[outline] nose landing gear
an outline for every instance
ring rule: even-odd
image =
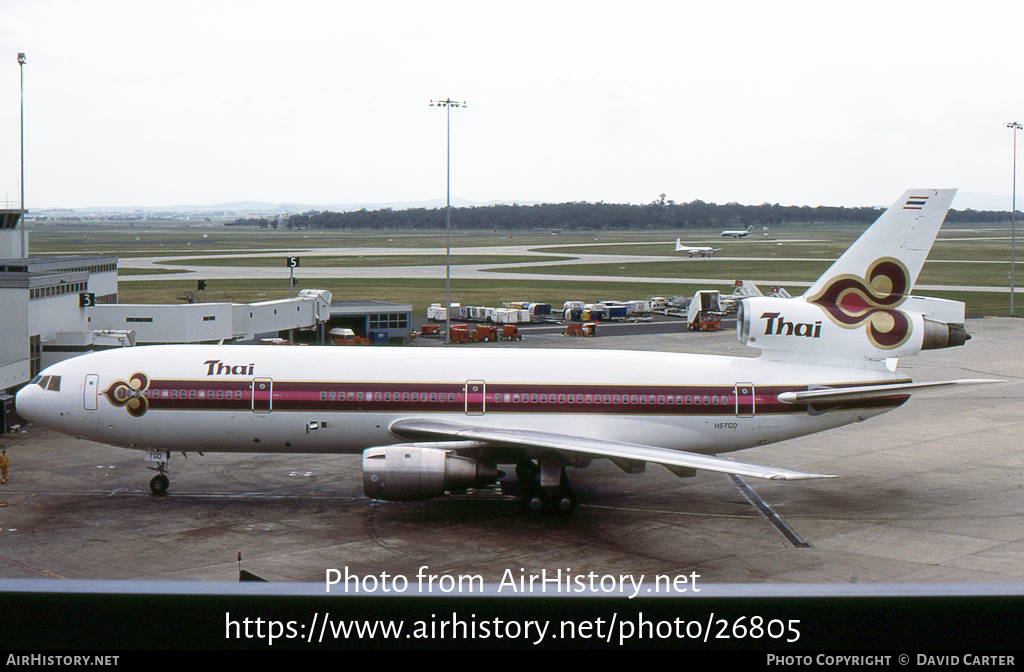
[[[152,452],[147,455],[147,460],[156,461],[157,467],[148,467],[159,473],[151,479],[149,486],[153,494],[158,495],[162,495],[166,493],[170,484],[168,475],[167,462],[170,456],[170,452]]]

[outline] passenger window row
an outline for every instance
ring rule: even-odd
[[[719,405],[726,405],[734,402],[726,395],[696,395],[654,395],[564,394],[540,394],[498,393],[493,395],[489,395],[487,400],[497,403],[547,403],[626,404]]]
[[[365,391],[367,392],[341,391],[320,391],[320,401],[369,401],[438,402],[456,402],[456,394],[451,392],[447,393],[441,392],[406,392],[398,393]]]
[[[190,390],[164,389],[162,390],[149,390],[143,391],[141,396],[150,399],[216,399],[218,400],[229,399],[242,400],[243,394],[241,390]],[[118,395],[124,391],[123,388],[118,390]]]
[[[735,402],[734,398],[724,395],[641,395],[582,394],[512,393],[506,392],[485,395],[487,402],[500,403],[620,404],[697,405],[727,405]],[[390,392],[320,391],[320,401],[371,401],[434,402],[456,402],[456,393],[398,392]],[[464,395],[460,393],[457,401],[464,402]]]

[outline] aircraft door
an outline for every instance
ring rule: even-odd
[[[85,378],[83,389],[83,405],[85,410],[95,411],[98,407],[98,380],[99,376],[96,374],[87,374]]]
[[[481,380],[470,380],[465,383],[464,391],[465,405],[465,413],[468,415],[483,415],[485,412],[485,382]]]
[[[755,389],[753,384],[748,382],[735,383],[734,390],[736,401],[736,417],[753,417],[755,413]]]
[[[254,378],[252,382],[252,410],[256,413],[270,413],[272,409],[273,380],[269,378]]]

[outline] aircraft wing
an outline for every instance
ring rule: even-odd
[[[993,383],[1005,381],[993,379],[963,379],[959,380],[926,382],[915,383],[911,382],[886,384],[845,388],[824,388],[782,393],[777,397],[780,402],[789,404],[835,402],[844,402],[865,400],[912,392],[924,388],[958,385]]]
[[[580,453],[591,456],[622,460],[649,462],[660,464],[675,472],[680,470],[699,469],[774,480],[795,480],[837,477],[833,475],[807,473],[740,462],[724,458],[639,444],[578,437],[527,430],[483,427],[443,420],[411,418],[394,421],[389,430],[398,436],[415,441],[475,441],[502,447],[542,449]]]

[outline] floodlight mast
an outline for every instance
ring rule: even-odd
[[[1016,179],[1016,132],[1024,127],[1016,121],[1005,124],[1005,126],[1013,130],[1013,182],[1011,238],[1011,255],[1010,278],[1010,301],[1009,314],[1014,317],[1015,281],[1014,273],[1015,269],[1015,241],[1016,219],[1015,189]]]
[[[449,98],[442,101],[430,100],[430,106],[444,107],[446,109],[447,127],[446,142],[447,146],[446,193],[446,283],[445,306],[446,324],[445,343],[450,343],[450,328],[451,324],[450,317],[451,304],[450,297],[450,180],[450,108],[467,107],[466,101],[460,102],[454,101]]]
[[[17,60],[19,65],[20,77],[20,95],[21,101],[20,105],[21,159],[20,200],[21,218],[21,258],[25,258],[28,256],[27,249],[26,217],[24,191],[24,122],[23,67],[26,62],[26,57],[25,53],[18,53]]]

